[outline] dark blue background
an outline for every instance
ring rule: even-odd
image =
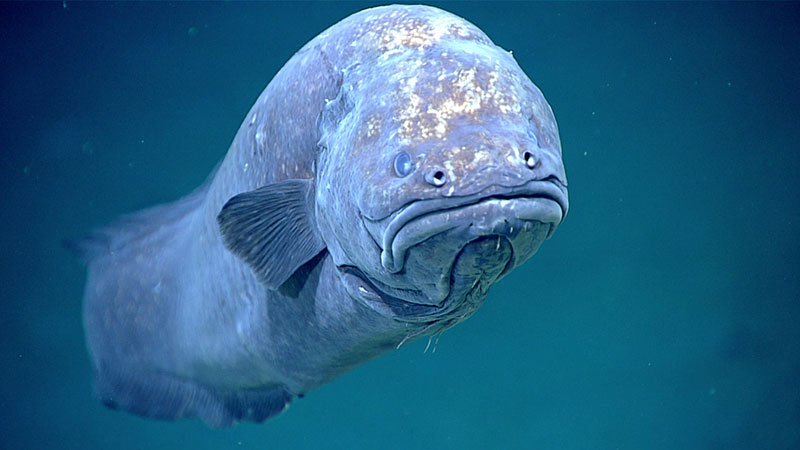
[[[90,369],[82,337],[81,306],[84,270],[61,246],[62,239],[76,236],[121,214],[181,196],[200,183],[222,156],[250,105],[282,64],[312,36],[367,4],[331,3],[66,3],[0,3],[0,225],[0,293],[0,447],[19,449],[433,448],[648,449],[800,449],[800,179],[800,25],[799,3],[448,3],[441,6],[472,21],[513,55],[550,101],[559,122],[570,188],[571,211],[562,227],[531,261],[494,287],[485,305],[472,319],[445,333],[432,355],[421,341],[370,363],[295,402],[288,412],[266,423],[213,431],[198,421],[156,422],[108,410],[91,398]]]

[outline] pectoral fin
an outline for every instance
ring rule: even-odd
[[[312,180],[287,180],[234,196],[228,201],[217,216],[222,236],[227,247],[249,265],[262,282],[272,289],[277,289],[301,266],[325,249],[326,245],[319,235],[314,224],[314,186]]]

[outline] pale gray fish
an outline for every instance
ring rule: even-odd
[[[423,6],[385,6],[359,12],[330,27],[299,50],[276,75],[248,113],[223,161],[204,186],[182,200],[125,217],[75,245],[88,265],[84,318],[97,395],[108,406],[159,419],[198,417],[213,426],[227,426],[242,420],[260,422],[283,411],[292,400],[377,356],[424,335],[434,336],[474,314],[495,282],[532,256],[563,220],[568,210],[566,181],[557,126],[549,104],[511,56],[471,23],[439,9]]]

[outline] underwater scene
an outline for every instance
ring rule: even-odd
[[[223,160],[239,130],[258,117],[248,113],[272,78],[305,43],[353,13],[382,4],[361,2],[6,2],[0,3],[0,146],[2,295],[0,315],[0,449],[688,449],[709,450],[800,449],[800,28],[800,2],[430,2],[472,23],[515,60],[551,106],[558,132],[539,101],[528,140],[552,150],[552,171],[538,177],[569,190],[569,209],[557,192],[559,226],[528,261],[503,275],[469,314],[406,339],[381,341],[382,352],[340,361],[343,368],[314,389],[301,389],[284,412],[280,402],[262,424],[250,407],[239,407],[238,424],[192,417],[164,421],[153,417],[176,404],[145,382],[125,393],[140,400],[125,408],[126,397],[103,394],[93,375],[92,348],[114,344],[101,335],[90,349],[86,336],[95,326],[83,316],[88,266],[74,254],[76,241],[121,216],[184,197],[203,184]],[[301,99],[278,111],[286,137],[314,135],[310,127],[334,127],[330,114],[308,113]],[[352,254],[317,242],[282,248],[290,266],[312,278],[328,250],[336,260]],[[248,240],[225,234],[226,262],[239,255],[262,282],[285,291],[295,275],[284,266],[267,270],[236,246]],[[411,307],[386,295],[405,295],[368,277],[363,266],[349,273],[364,283],[346,292],[379,288],[369,315]],[[315,89],[322,78],[313,68],[281,84],[287,99]],[[391,160],[398,178],[424,168],[409,150]],[[518,251],[513,227],[489,243],[478,250]],[[447,165],[424,178],[429,185],[447,190],[454,172]],[[140,277],[123,266],[116,271],[132,280],[109,287],[127,296]],[[337,165],[345,181],[358,179],[361,160]],[[411,249],[406,264],[428,260],[436,271],[439,253],[417,255]],[[309,174],[338,178],[320,156]],[[524,171],[547,159],[534,151],[518,161]],[[272,167],[254,167],[267,173],[295,162],[283,152]],[[193,331],[198,343],[223,341],[200,327]],[[384,256],[374,264],[402,274],[395,259]],[[175,262],[177,268],[207,262],[195,254]],[[212,184],[209,192],[229,192],[231,180]],[[413,113],[404,117],[410,130],[424,125]],[[391,201],[395,189],[367,186]],[[208,239],[176,227],[190,243]],[[501,76],[494,100],[510,93]],[[428,46],[419,36],[406,35],[408,45]],[[363,322],[330,325],[355,332]],[[347,65],[351,81],[364,65]],[[333,219],[328,229],[352,229]],[[107,335],[124,332],[108,321]],[[172,333],[166,320],[154,332]],[[322,314],[322,305],[307,305],[312,314]],[[322,151],[338,149],[330,137]],[[111,306],[103,319],[125,308]],[[238,393],[225,401],[246,403]]]

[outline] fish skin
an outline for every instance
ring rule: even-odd
[[[159,419],[198,417],[213,426],[228,426],[240,421],[260,422],[285,410],[292,398],[322,385],[365,362],[421,336],[437,334],[470,316],[483,302],[490,286],[533,254],[562,221],[568,209],[566,181],[556,123],[548,103],[512,58],[471,23],[435,7],[394,5],[361,11],[330,27],[299,50],[274,77],[248,113],[222,162],[203,187],[181,200],[137,213],[96,231],[79,245],[88,266],[83,318],[99,397],[108,406]],[[291,193],[294,185],[307,188],[308,197],[298,194],[296,221],[281,225],[306,232],[265,235],[276,225],[255,225],[232,208],[233,198],[275,214],[275,207],[260,201],[277,185]],[[310,240],[291,265],[293,272],[262,275],[258,272],[294,249],[292,239]],[[261,266],[243,254],[242,246],[260,236],[276,236],[264,242],[270,255]],[[392,164],[400,151],[410,156],[414,170],[407,176],[398,176]],[[431,174],[441,172],[446,180],[442,186],[432,185]],[[537,164],[527,168],[524,154]]]

